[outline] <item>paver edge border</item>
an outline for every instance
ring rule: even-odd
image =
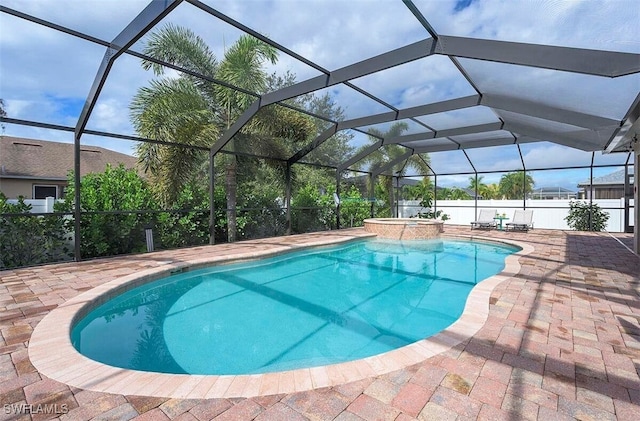
[[[275,249],[257,256],[227,255],[225,259],[201,258],[178,263],[174,262],[115,279],[72,298],[47,314],[35,328],[29,342],[28,351],[31,362],[40,374],[74,387],[113,394],[189,399],[247,397],[306,391],[329,386],[335,386],[395,371],[418,363],[448,350],[475,335],[488,319],[490,295],[499,284],[519,273],[521,266],[518,258],[534,252],[534,247],[526,243],[509,239],[497,239],[474,235],[448,235],[443,232],[442,238],[473,240],[518,246],[520,250],[506,257],[504,269],[498,274],[486,279],[474,287],[467,298],[462,316],[458,320],[438,334],[391,351],[357,360],[324,366],[252,375],[200,375],[153,373],[113,367],[92,360],[79,353],[71,343],[70,332],[78,317],[103,300],[109,299],[127,289],[154,280],[174,270],[203,266],[209,263],[235,261],[250,258],[271,256],[311,246],[330,245],[367,237],[358,235],[327,241],[314,241],[281,249]]]

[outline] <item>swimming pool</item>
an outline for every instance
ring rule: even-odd
[[[305,250],[247,263],[224,265],[184,272],[132,289],[94,309],[72,327],[72,341],[77,350],[90,358],[113,366],[154,372],[222,375],[262,373],[338,363],[387,352],[435,334],[455,322],[461,315],[468,294],[477,283],[501,271],[506,257],[520,249],[502,244],[447,239],[404,242],[373,240],[359,241],[339,246]]]

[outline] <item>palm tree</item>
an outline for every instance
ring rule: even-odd
[[[482,194],[483,198],[486,199],[496,199],[500,197],[500,194],[499,185],[495,183],[491,183],[493,184],[486,185]]]
[[[255,100],[254,96],[187,74],[181,74],[177,77],[165,77],[151,81],[150,86],[141,88],[133,99],[130,108],[134,127],[140,136],[189,145],[210,147]],[[226,52],[220,63],[203,40],[188,29],[172,25],[168,25],[151,35],[144,49],[146,55],[230,84],[250,92],[263,93],[267,87],[267,75],[262,66],[267,62],[276,63],[277,50],[249,35],[242,36]],[[261,110],[229,143],[225,150],[231,152],[251,152],[255,154],[285,154],[286,146],[282,139],[301,141],[310,137],[314,130],[313,124],[305,116],[280,106],[272,106]],[[196,150],[144,143],[137,147],[139,159],[157,188],[162,205],[171,206],[182,186],[195,178],[201,180],[202,169],[206,168],[208,156]],[[228,241],[236,241],[237,168],[239,159],[233,153],[218,158],[225,171],[225,184],[227,205]],[[164,66],[143,59],[142,65],[145,70],[152,69],[158,78],[164,74]]]
[[[405,153],[408,149],[396,144],[388,144],[379,149],[358,162],[357,166],[361,168],[368,167],[368,171],[374,171],[384,166]],[[395,165],[392,169],[392,173],[401,176],[406,175],[409,169],[414,169],[424,175],[430,175],[430,170],[429,165],[430,160],[428,154],[416,155],[409,156],[405,166],[404,162]],[[395,122],[386,133],[374,128],[367,130],[373,141],[381,138],[388,139],[397,137],[408,130],[408,124],[404,122]],[[393,177],[387,176],[380,180],[380,185],[382,189],[388,196],[391,216],[395,218],[395,209],[393,205],[395,201],[393,185]],[[365,149],[370,145],[364,145],[361,149]]]
[[[523,199],[527,193],[529,193],[533,190],[534,182],[533,178],[528,174],[523,171],[515,171],[502,175],[499,185],[500,194],[507,199]]]
[[[486,196],[487,190],[487,185],[482,182],[484,176],[473,176],[469,177],[469,184],[468,188],[484,198],[485,199],[489,198]]]

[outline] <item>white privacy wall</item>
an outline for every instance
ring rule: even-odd
[[[533,216],[534,228],[559,229],[570,229],[564,218],[568,215],[570,200],[526,200],[526,208],[534,211]],[[450,219],[444,223],[450,224],[465,225],[475,220],[474,200],[437,200],[436,205],[437,209],[449,215]],[[624,232],[624,199],[598,199],[593,201],[610,216],[605,230],[612,232]],[[514,209],[523,209],[523,200],[478,200],[478,208],[495,208],[500,214],[505,213],[509,218],[513,218]],[[421,209],[418,201],[399,201],[399,217],[411,217],[416,215]],[[630,211],[630,225],[634,226],[633,211]],[[633,206],[633,199],[630,204]]]
[[[568,214],[570,200],[526,200],[526,208],[534,211],[533,220],[534,228],[559,229],[570,229],[564,219]],[[436,204],[438,209],[449,215],[450,219],[444,223],[450,224],[463,225],[469,224],[476,219],[474,207],[474,200],[438,200]],[[607,225],[606,230],[612,232],[624,232],[624,199],[597,199],[593,201],[610,215]],[[513,217],[514,209],[523,209],[523,200],[478,200],[478,207],[496,208],[499,214],[505,213],[509,219]],[[54,198],[25,200],[25,203],[32,205],[31,213],[44,213],[53,212]],[[419,205],[420,201],[399,201],[399,217],[413,217],[422,209]],[[630,213],[630,225],[634,227],[634,220],[633,209]],[[11,203],[16,203],[18,200],[7,200]],[[631,206],[633,206],[633,200],[630,200]]]

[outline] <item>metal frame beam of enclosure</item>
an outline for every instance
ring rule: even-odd
[[[81,260],[80,245],[81,214],[80,193],[80,139],[106,80],[115,60],[152,28],[180,4],[184,0],[167,0],[163,1],[154,1],[148,4],[114,39],[106,51],[77,122],[74,132],[74,182],[75,186],[74,221],[74,256],[77,261]]]
[[[341,164],[337,167],[337,171],[341,172],[345,170],[350,166],[354,164],[375,151],[381,147],[383,143],[383,140],[378,140],[378,141],[358,153],[345,162]]]
[[[616,165],[594,165],[595,151],[604,149],[608,152],[632,149],[639,133],[640,93],[621,122],[598,114],[592,115],[509,96],[482,93],[471,79],[458,58],[464,58],[610,78],[618,78],[640,72],[640,54],[543,45],[439,35],[411,0],[402,0],[431,37],[334,70],[330,71],[197,0],[154,0],[110,42],[65,27],[0,5],[0,11],[96,44],[107,48],[75,128],[71,127],[1,117],[2,122],[74,132],[75,208],[75,258],[80,260],[80,152],[80,139],[83,134],[89,134],[208,151],[210,160],[211,239],[215,233],[213,161],[216,153],[243,155],[222,149],[262,107],[277,104],[331,123],[330,127],[289,158],[259,157],[287,162],[287,169],[340,131],[360,127],[478,106],[488,107],[498,118],[504,111],[574,126],[577,130],[564,131],[515,121],[502,116],[499,122],[437,131],[420,121],[412,120],[431,131],[380,140],[335,167],[304,163],[335,169],[339,191],[340,173],[386,144],[398,144],[409,149],[406,153],[370,175],[373,179],[414,154],[461,149],[474,170],[472,174],[492,173],[496,171],[477,171],[466,149],[516,144],[525,176],[527,170],[519,144],[544,140],[573,148],[591,152],[591,166],[554,168],[556,169],[589,168],[593,179],[593,168]],[[114,134],[85,129],[115,60],[122,54],[128,54],[258,98],[210,149],[132,136]],[[154,26],[184,1],[254,37],[319,71],[321,75],[263,95],[258,94],[128,49]],[[436,54],[448,57],[478,94],[399,110],[349,81],[354,79]],[[391,111],[338,122],[280,102],[337,84],[349,87],[384,106]],[[474,140],[455,140],[452,136],[481,133],[494,130],[508,131],[514,139],[498,137]],[[634,160],[637,181],[639,161],[637,139]],[[436,139],[433,145],[427,144]]]
[[[450,56],[496,62],[577,73],[614,78],[640,72],[640,54],[544,45],[482,39],[439,35],[434,53]]]
[[[337,132],[338,124],[333,124],[332,126],[325,130],[318,136],[314,140],[314,141],[304,147],[297,152],[290,158],[287,160],[289,166],[295,163],[311,152],[322,144]]]
[[[633,149],[632,141],[640,132],[640,91],[631,106],[629,108],[622,121],[619,129],[614,134],[608,143],[605,147],[606,152],[610,152],[615,151],[617,148],[629,145],[629,150]]]
[[[504,124],[504,129],[516,133],[521,134],[538,139],[544,139],[576,149],[583,150],[589,152],[600,149],[600,145],[585,138],[582,134],[579,136],[574,136],[569,133],[558,133],[550,130],[546,130],[538,127],[534,127],[521,123],[509,122]],[[593,131],[598,136],[600,135],[595,131]]]
[[[422,105],[398,110],[398,112],[389,112],[358,118],[342,121],[338,123],[338,130],[341,130],[370,125],[423,116],[467,108],[479,105],[481,97],[478,94],[469,96]]]
[[[432,54],[435,44],[432,39],[427,39],[382,54],[336,70],[328,74],[315,77],[264,95],[243,113],[236,122],[212,147],[212,152],[215,153],[223,148],[231,139],[257,112],[262,107],[306,94],[353,79],[426,57]]]
[[[328,132],[324,132],[317,137],[309,144],[293,155],[289,160],[291,163],[295,163],[314,149],[326,141],[332,135],[342,130],[353,129],[357,127],[393,121],[460,109],[478,105],[480,101],[479,94],[460,98],[398,110],[355,119],[341,121],[337,123],[335,130],[327,137]]]
[[[106,137],[117,139],[156,144],[166,146],[199,150],[208,152],[211,148],[195,145],[189,145],[153,139],[139,137],[137,136],[125,135],[101,131],[84,129],[84,134]],[[19,119],[4,117],[0,117],[0,122],[4,122],[12,124],[49,129],[70,132],[74,132],[76,128],[69,126],[65,126],[54,124]]]
[[[127,48],[124,53],[152,63],[158,64],[173,70],[196,77],[221,86],[258,98],[260,98],[260,95],[222,80],[214,78],[174,64],[141,53]],[[64,26],[47,21],[7,7],[0,5],[0,12],[5,13],[61,32],[88,41],[110,48],[111,44],[107,41],[79,32]],[[285,103],[279,103],[279,105],[310,116],[316,118],[335,124],[335,121],[325,117]],[[318,66],[305,59],[303,61],[309,65]],[[285,49],[286,53],[294,54],[297,59],[300,57]],[[89,134],[89,130],[84,132]]]
[[[447,137],[487,132],[498,131],[503,129],[504,123],[502,122],[496,122],[494,123],[489,123],[477,125],[460,127],[449,129],[440,130],[435,132],[422,133],[400,136],[384,140],[384,145],[391,144],[401,144],[423,140],[427,140],[439,138],[447,138]]]
[[[385,171],[391,168],[397,164],[407,159],[412,155],[413,155],[414,151],[410,149],[406,152],[400,156],[387,163],[374,171],[372,171],[372,177],[374,178],[380,175]]]
[[[592,129],[621,125],[621,121],[599,116],[597,116],[546,105],[513,97],[490,94],[483,94],[479,104],[490,108],[522,114],[543,119],[572,125],[585,128]]]

